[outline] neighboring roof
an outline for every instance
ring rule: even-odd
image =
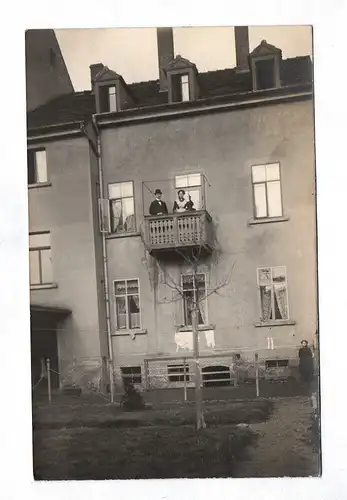
[[[84,91],[61,96],[34,110],[27,115],[27,121],[28,129],[38,128],[58,124],[87,121],[91,119],[92,114],[96,113],[94,96],[91,91]],[[231,96],[252,90],[252,81],[250,72],[239,72],[235,69],[225,69],[197,74],[201,99],[211,98],[223,96]],[[130,108],[146,108],[157,105],[168,104],[168,92],[160,92],[159,80],[128,84],[127,86],[134,100]],[[309,56],[281,60],[281,80],[283,86],[312,83],[312,63]]]

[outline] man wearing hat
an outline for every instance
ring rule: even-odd
[[[161,215],[168,214],[168,210],[165,202],[161,200],[162,195],[162,191],[160,189],[156,189],[154,195],[155,193],[155,200],[152,201],[149,208],[149,213],[154,216],[157,215]]]

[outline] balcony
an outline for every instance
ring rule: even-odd
[[[156,256],[173,253],[179,255],[190,251],[197,250],[204,254],[211,254],[213,249],[213,228],[211,216],[206,210],[198,210],[200,211],[183,212],[157,216],[145,216],[144,233],[144,240],[146,247],[152,255]]]

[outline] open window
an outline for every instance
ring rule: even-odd
[[[281,83],[280,75],[281,71],[282,51],[278,48],[270,44],[263,40],[252,52],[249,57],[251,70],[252,74],[253,90],[263,90],[272,89],[280,87]]]

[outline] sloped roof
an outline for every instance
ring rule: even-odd
[[[263,56],[281,53],[281,49],[278,48],[271,44],[269,44],[266,40],[262,40],[261,42],[250,54],[251,57],[258,56]]]
[[[167,69],[169,70],[178,69],[192,68],[196,68],[196,65],[187,59],[182,57],[181,55],[177,55],[173,60],[169,62]]]
[[[95,82],[99,82],[117,79],[122,77],[120,75],[106,66],[104,66],[101,70],[95,77],[93,80]]]
[[[28,129],[36,128],[65,123],[87,121],[91,119],[92,114],[96,113],[94,95],[89,91],[73,93],[58,97],[28,113],[27,118]],[[251,72],[239,72],[235,69],[224,69],[197,74],[200,90],[200,98],[209,98],[234,95],[243,92],[248,92],[252,90]],[[159,80],[146,81],[126,85],[134,99],[134,103],[130,108],[148,108],[155,105],[168,104],[168,96],[166,92],[160,92]],[[312,82],[312,64],[309,56],[281,60],[281,80],[283,86],[308,83]]]

